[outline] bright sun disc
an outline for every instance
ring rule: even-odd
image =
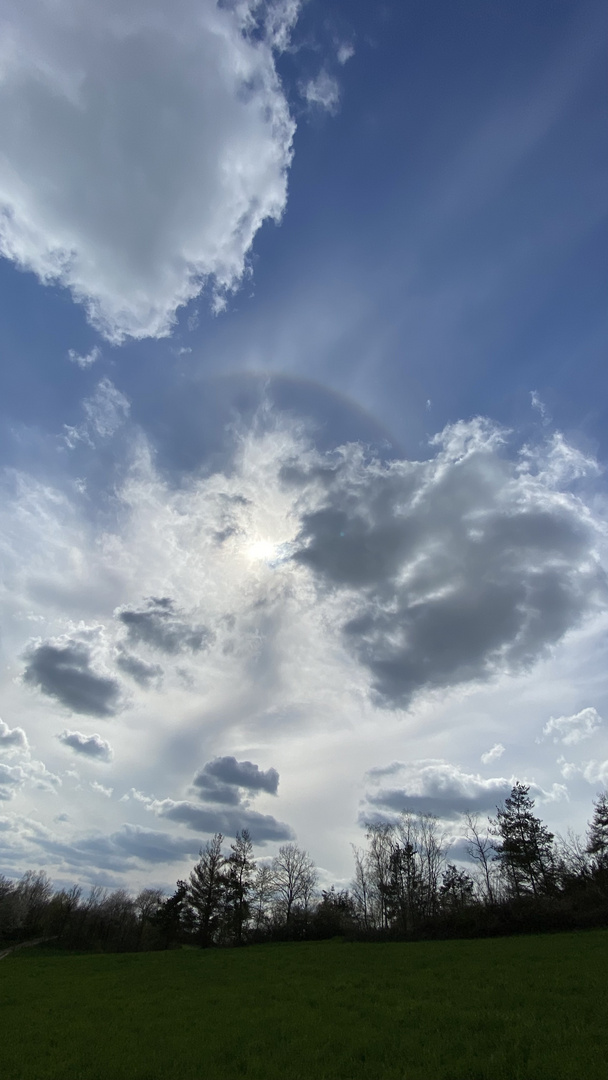
[[[247,554],[249,558],[254,560],[269,561],[275,557],[277,552],[277,545],[271,541],[265,540],[260,540],[248,546],[247,550]]]

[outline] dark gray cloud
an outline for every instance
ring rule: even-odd
[[[148,688],[152,682],[157,682],[162,678],[163,670],[158,664],[149,663],[122,649],[118,653],[116,659],[116,664],[123,672],[131,677],[143,688]]]
[[[0,719],[0,752],[4,751],[25,750],[28,748],[28,743],[27,738],[23,729],[19,727],[11,729],[4,721]]]
[[[223,756],[206,763],[194,778],[193,785],[199,789],[200,797],[207,801],[229,805],[237,805],[241,802],[240,788],[251,793],[261,791],[276,795],[278,790],[279,774],[273,767],[263,772],[256,764],[249,761],[238,761],[234,756]]]
[[[478,774],[465,773],[457,766],[443,760],[423,760],[409,763],[395,762],[386,767],[369,770],[367,777],[374,784],[387,776],[401,775],[401,786],[380,787],[375,791],[369,791],[366,796],[367,808],[360,813],[360,820],[364,822],[387,816],[381,811],[389,811],[389,816],[408,810],[431,813],[443,819],[454,819],[466,812],[495,813],[496,809],[510,794],[514,780],[501,777],[484,778]],[[532,783],[530,789],[533,798],[556,798],[559,793],[549,793]]]
[[[136,825],[126,824],[119,831],[113,834],[110,838],[114,845],[129,856],[133,856],[144,862],[151,863],[159,863],[174,862],[187,857],[196,858],[199,849],[199,845],[196,839],[177,837],[165,832],[144,828]]]
[[[423,462],[369,462],[357,447],[345,447],[330,468],[308,470],[304,476],[314,492],[303,515],[295,560],[312,570],[322,591],[344,593],[352,614],[343,623],[344,639],[372,674],[375,694],[380,705],[407,707],[417,692],[491,677],[499,671],[516,672],[528,667],[608,597],[605,574],[596,559],[597,532],[582,502],[561,490],[568,467],[563,443],[556,442],[544,463],[532,465],[528,457],[512,463],[499,456],[500,435],[487,420],[447,428],[434,459]],[[284,482],[298,483],[293,468],[284,473]]]
[[[209,808],[183,801],[176,801],[166,799],[154,804],[154,810],[162,817],[184,824],[189,828],[199,833],[208,834],[219,832],[229,836],[234,836],[238,830],[248,829],[254,842],[260,844],[270,841],[289,840],[295,838],[292,829],[287,825],[276,820],[273,816],[261,814],[243,807],[234,810]]]
[[[127,823],[111,834],[89,834],[74,836],[67,840],[62,839],[40,823],[29,819],[23,819],[24,825],[22,840],[27,838],[28,843],[43,851],[48,862],[58,865],[79,868],[88,873],[92,868],[119,873],[123,873],[137,869],[137,862],[151,864],[176,862],[188,857],[196,858],[200,845],[196,838],[173,836],[167,832],[149,829]]]
[[[112,759],[113,753],[112,749],[109,743],[97,734],[87,736],[77,731],[73,731],[65,730],[57,736],[60,742],[69,747],[77,753],[93,759],[108,762]]]
[[[38,688],[75,712],[101,717],[114,715],[119,707],[120,685],[115,679],[97,674],[91,667],[91,650],[85,642],[69,639],[63,644],[45,642],[31,647],[26,654],[27,662],[23,677],[25,683]]]
[[[129,640],[135,643],[143,643],[162,652],[173,655],[188,650],[196,652],[208,647],[213,642],[213,634],[207,627],[188,622],[181,611],[175,605],[172,599],[165,597],[150,597],[142,609],[120,608],[115,614],[127,629]]]

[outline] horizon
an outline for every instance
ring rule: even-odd
[[[12,1],[5,7],[0,86],[0,280],[3,617],[0,629],[0,874],[45,870],[57,885],[171,889],[213,834],[250,830],[258,860],[292,840],[311,855],[324,886],[346,887],[353,876],[351,844],[362,845],[366,821],[393,820],[402,808],[436,813],[462,859],[463,812],[493,816],[517,780],[529,786],[538,815],[552,832],[584,831],[608,776],[607,402],[605,271],[608,152],[604,82],[605,7],[593,2],[487,4],[484,0],[370,5],[342,0],[249,0],[107,5],[37,0],[34,16]]]

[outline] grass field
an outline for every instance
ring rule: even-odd
[[[226,951],[179,950],[174,952],[113,955],[60,955],[25,949],[0,962],[0,1076],[5,1080],[213,1080],[245,1077],[257,1080],[325,1080],[330,1078],[382,1080],[605,1080],[608,1075],[608,930],[474,941],[374,944],[332,942],[273,945]]]

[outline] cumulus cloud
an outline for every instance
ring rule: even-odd
[[[562,490],[573,473],[570,449],[555,441],[532,455],[526,449],[515,462],[500,453],[506,435],[487,420],[452,425],[432,441],[438,452],[428,461],[371,462],[356,444],[343,448],[333,459],[284,468],[284,481],[302,490],[302,526],[294,559],[312,570],[323,595],[340,594],[353,615],[342,623],[346,642],[371,672],[377,701],[391,707],[408,707],[416,692],[490,678],[496,673],[525,671],[571,628],[605,603],[608,592],[599,556],[600,530],[583,502]]]
[[[159,0],[99,4],[94,0],[37,0],[34,12],[16,0],[7,0],[2,12],[0,102],[2,158],[0,165],[0,252],[22,267],[34,271],[43,282],[60,282],[85,306],[91,322],[111,341],[169,334],[177,310],[210,282],[219,298],[240,283],[255,234],[266,219],[279,221],[284,210],[294,126],[274,63],[275,51],[286,48],[300,3],[250,0],[219,4],[214,0],[175,0],[170,6]]]
[[[337,80],[323,68],[316,77],[305,82],[300,85],[300,92],[309,106],[321,109],[333,115],[337,111],[340,99],[340,89]]]
[[[101,717],[113,716],[119,707],[120,685],[114,678],[97,673],[92,666],[92,650],[86,642],[67,637],[31,645],[25,654],[27,662],[23,676],[24,683],[40,690],[74,712]]]
[[[159,816],[184,824],[189,828],[203,834],[211,834],[218,832],[234,837],[237,831],[249,830],[253,843],[263,844],[269,841],[293,840],[293,830],[287,825],[279,821],[271,815],[265,815],[243,807],[234,810],[203,807],[186,801],[175,801],[171,799],[150,801],[149,808]]]
[[[26,779],[24,771],[21,766],[10,766],[0,762],[0,800],[8,801],[15,795],[16,789],[22,786]]]
[[[72,873],[78,870],[82,876],[92,881],[98,880],[99,871],[111,871],[121,874],[142,866],[177,862],[187,857],[196,858],[200,845],[198,838],[176,836],[166,832],[128,823],[123,824],[113,832],[78,832],[66,835],[65,829],[59,835],[38,820],[19,815],[0,817],[0,833],[6,828],[7,839],[5,843],[0,842],[0,853],[13,860],[17,857],[26,864],[39,861],[42,852],[45,864],[55,866],[59,872]],[[66,815],[59,815],[57,821],[66,821]],[[106,877],[102,883],[109,883]]]
[[[107,833],[118,827],[125,804],[141,815],[143,806],[118,801],[131,786],[158,793],[156,827],[199,837],[246,827],[260,839],[287,838],[291,827],[323,827],[337,798],[344,807],[352,777],[367,767],[370,725],[385,749],[379,762],[403,757],[400,708],[411,703],[412,758],[423,758],[427,720],[447,759],[460,761],[460,780],[443,772],[417,784],[399,765],[370,789],[365,816],[394,814],[407,805],[425,806],[447,817],[465,806],[491,812],[510,791],[511,770],[521,770],[527,732],[560,714],[561,686],[554,686],[552,661],[540,673],[546,703],[540,721],[527,678],[513,683],[513,706],[504,705],[506,674],[523,670],[604,602],[602,529],[591,482],[567,486],[579,467],[557,442],[518,456],[491,423],[457,425],[429,450],[428,460],[378,462],[359,444],[324,453],[280,418],[240,433],[227,466],[174,480],[156,467],[154,454],[143,436],[129,450],[129,461],[112,490],[112,511],[89,527],[90,508],[72,490],[19,481],[0,504],[4,557],[11,570],[2,603],[8,613],[2,695],[12,718],[22,714],[30,742],[43,746],[48,739],[51,698],[90,714],[51,722],[50,731],[99,731],[97,717],[122,712],[110,738],[116,753],[112,799],[91,790],[87,774],[75,782],[65,774],[60,808],[78,822],[81,809]],[[495,708],[495,739],[508,729],[508,709],[517,714],[506,775],[474,763],[491,745],[480,732]],[[589,639],[599,657],[600,620],[567,639],[560,654],[564,679],[579,698],[584,675],[569,678]],[[286,783],[285,810],[276,817],[251,816],[252,795],[273,793],[274,779],[267,765],[279,761]],[[42,814],[48,798],[15,775],[5,785]],[[29,674],[22,683],[14,677],[27,627],[37,627],[25,661]],[[128,857],[114,846],[91,855],[89,867]],[[457,612],[447,644],[441,636],[441,622],[450,598]],[[535,749],[535,779],[557,800]],[[352,623],[369,617],[373,633],[353,633]],[[490,685],[457,689],[468,682],[500,680],[500,693]],[[510,617],[491,602],[498,588]],[[203,648],[203,629],[215,635],[214,648]],[[391,682],[377,661],[392,657]],[[440,688],[457,690],[438,701]],[[34,685],[51,697],[28,692]],[[56,757],[66,754],[53,739]],[[129,678],[129,696],[119,696]]]
[[[28,741],[25,733],[23,729],[19,727],[11,728],[4,721],[0,719],[0,752],[11,754],[28,750]]]
[[[603,722],[595,707],[588,707],[575,714],[569,716],[551,717],[543,727],[543,735],[548,737],[552,736],[554,742],[560,742],[566,745],[573,745],[591,737],[600,727]]]
[[[174,655],[186,650],[197,652],[209,646],[214,638],[211,632],[206,626],[190,624],[185,618],[172,599],[165,597],[151,597],[142,609],[119,608],[116,613],[118,619],[127,628],[129,641],[147,644],[157,650]]]
[[[89,785],[92,790],[100,794],[104,797],[109,799],[112,796],[114,788],[106,786],[94,780],[95,781],[91,781]]]
[[[111,745],[98,734],[87,736],[77,731],[65,730],[57,736],[60,742],[69,747],[77,753],[91,759],[108,762],[112,759],[113,753]]]
[[[147,662],[123,649],[119,649],[116,656],[116,665],[126,674],[143,688],[147,688],[154,683],[158,683],[162,679],[163,669],[157,664]]]
[[[0,762],[0,800],[7,801],[13,799],[22,788],[27,784],[39,790],[55,794],[57,788],[61,786],[61,779],[50,771],[41,761],[28,759],[12,766]]]
[[[592,760],[585,763],[582,770],[583,778],[590,784],[594,785],[601,784],[608,787],[608,759],[602,761]]]
[[[499,743],[495,743],[490,749],[482,754],[480,759],[484,765],[499,759],[503,755],[505,748],[503,744]]]
[[[110,839],[114,846],[127,854],[147,863],[165,863],[174,862],[188,856],[195,857],[198,853],[198,844],[194,839],[177,837],[165,832],[145,828],[140,826],[125,824],[121,829],[113,834]]]
[[[248,761],[239,761],[233,756],[217,757],[204,765],[194,777],[193,784],[199,791],[201,799],[220,804],[236,805],[241,801],[240,788],[250,793],[263,791],[275,795],[278,789],[279,775],[276,769],[270,768],[265,771],[259,769],[258,765]]]
[[[362,821],[370,820],[380,810],[398,814],[405,809],[432,813],[444,819],[453,819],[466,812],[492,812],[509,796],[515,780],[502,777],[484,778],[478,774],[465,772],[458,766],[441,759],[425,759],[411,762],[394,762],[387,767],[368,770],[367,778],[375,785],[385,777],[399,775],[400,786],[383,787],[367,793],[366,800],[371,811],[365,810],[359,815]],[[533,782],[530,786],[531,797],[550,801],[566,797],[566,792],[562,785],[554,785],[550,792],[545,791]]]

